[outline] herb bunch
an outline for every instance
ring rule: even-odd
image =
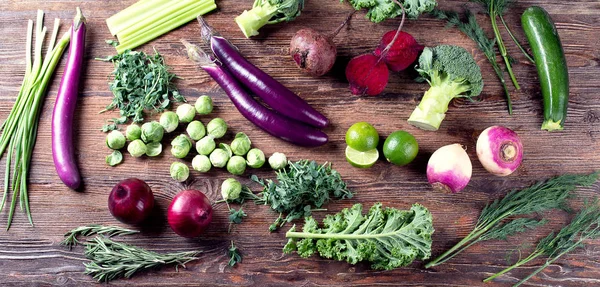
[[[576,215],[568,225],[564,227],[556,234],[552,233],[540,241],[533,252],[527,257],[520,260],[513,265],[495,274],[484,280],[485,283],[510,271],[515,268],[523,265],[543,255],[548,257],[545,263],[532,273],[513,286],[519,286],[554,262],[562,256],[578,248],[584,247],[584,241],[588,239],[600,238],[600,207],[597,200],[590,204],[586,204],[582,210]]]
[[[196,255],[202,252],[197,251],[172,253],[166,254],[160,254],[131,245],[114,241],[101,236],[98,236],[85,244],[85,256],[92,261],[84,264],[86,268],[85,273],[92,276],[100,282],[105,282],[122,277],[128,278],[139,271],[164,265],[175,264],[177,269],[180,266],[185,268],[185,264],[191,261],[199,259]]]
[[[514,190],[508,193],[504,198],[496,200],[483,209],[473,230],[464,238],[453,247],[425,265],[428,268],[441,264],[455,256],[473,244],[483,240],[504,238],[510,236],[541,224],[521,219],[512,219],[507,222],[506,219],[512,216],[532,214],[558,208],[567,209],[566,200],[574,189],[578,186],[589,186],[596,182],[598,178],[598,172],[586,175],[576,175],[568,174],[556,177],[546,181],[542,181],[522,190]]]
[[[231,267],[235,266],[237,263],[241,263],[243,259],[242,256],[242,255],[239,250],[235,245],[233,241],[231,241],[231,246],[228,250],[227,253],[229,258],[228,265]]]
[[[383,208],[380,202],[372,206],[366,215],[362,216],[362,204],[356,204],[351,208],[347,208],[336,214],[327,216],[323,221],[324,227],[320,228],[316,220],[311,217],[307,217],[302,232],[295,232],[295,225],[286,233],[286,237],[290,239],[283,249],[286,254],[295,251],[302,257],[306,258],[318,252],[322,257],[355,264],[361,261],[367,261],[371,263],[373,269],[389,270],[410,264],[415,260],[421,260],[429,258],[431,254],[432,235],[434,231],[431,213],[423,206],[415,203],[410,210],[400,210],[393,208]]]
[[[287,167],[276,172],[277,176],[277,181],[267,180],[260,180],[255,174],[250,178],[264,187],[264,190],[254,199],[255,203],[268,205],[274,210],[280,213],[279,217],[269,228],[270,231],[274,231],[286,223],[303,217],[310,216],[312,211],[315,211],[333,198],[338,199],[352,198],[353,194],[348,188],[338,172],[331,168],[331,164],[327,163],[320,165],[314,161],[301,160],[297,162],[289,162]]]
[[[83,236],[102,235],[110,237],[115,236],[128,235],[138,233],[140,231],[132,230],[116,226],[105,226],[94,224],[93,225],[77,227],[77,228],[71,230],[64,235],[65,238],[60,244],[68,247],[69,249],[76,245],[82,243],[76,238],[79,236]]]
[[[475,15],[468,10],[465,10],[466,21],[461,20],[459,14],[453,11],[447,11],[435,9],[430,13],[435,17],[442,20],[446,20],[449,27],[455,26],[462,32],[474,41],[486,57],[497,75],[499,79],[507,100],[507,106],[510,114],[512,114],[512,104],[510,96],[510,93],[506,84],[502,70],[496,61],[496,55],[495,50],[496,44],[496,40],[492,38],[488,38],[482,28],[477,22]]]
[[[185,102],[184,98],[177,90],[172,82],[176,77],[165,64],[164,59],[155,49],[155,55],[149,55],[140,51],[132,51],[128,50],[123,53],[99,60],[112,62],[115,68],[113,72],[114,80],[109,83],[109,88],[112,92],[114,96],[112,102],[100,113],[118,108],[120,111],[120,116],[130,119],[134,122],[141,122],[144,118],[144,111],[152,111],[161,112],[167,108],[171,103],[171,99],[177,102]],[[107,127],[102,129],[109,131],[111,127]],[[119,120],[118,123],[125,123]]]

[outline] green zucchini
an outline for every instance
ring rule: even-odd
[[[538,74],[543,98],[544,112],[544,120],[540,129],[551,131],[558,130],[562,130],[567,114],[567,110],[569,91],[569,81],[568,70],[563,48],[555,26],[548,13],[541,7],[533,6],[526,9],[522,15],[521,19],[524,32],[532,50]]]

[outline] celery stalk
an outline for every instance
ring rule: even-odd
[[[141,0],[128,7],[107,19],[106,22],[110,32],[113,36],[125,29],[145,18],[146,15],[162,14],[160,13],[167,5],[171,5],[175,1],[169,0]]]
[[[217,7],[214,2],[207,6],[200,6],[196,8],[178,16],[179,17],[168,19],[170,20],[160,25],[147,30],[142,33],[135,36],[127,39],[119,44],[116,48],[118,54],[122,53],[126,50],[135,48],[152,40],[159,36],[180,26],[194,19],[199,15],[203,15],[213,10]]]
[[[116,35],[119,41],[124,41],[127,39],[140,33],[140,31],[148,27],[152,27],[159,26],[164,22],[168,21],[171,17],[176,17],[190,10],[194,9],[196,5],[199,5],[205,3],[207,4],[213,1],[197,0],[182,0],[172,4],[165,7],[159,13],[147,14],[147,17],[145,17],[139,21],[117,33]]]

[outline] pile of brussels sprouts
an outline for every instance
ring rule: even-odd
[[[114,151],[106,157],[107,165],[114,166],[120,164],[124,158],[119,150],[125,147],[128,140],[127,150],[132,157],[140,157],[144,155],[150,157],[159,156],[162,152],[162,146],[161,141],[165,133],[170,133],[176,130],[180,124],[187,124],[186,133],[176,136],[171,142],[171,154],[175,157],[181,159],[186,157],[194,145],[198,154],[192,159],[192,169],[201,172],[208,172],[213,166],[219,168],[226,168],[231,174],[240,175],[244,173],[247,167],[256,168],[262,167],[265,162],[265,154],[259,149],[251,147],[251,141],[245,133],[237,133],[233,141],[229,144],[221,143],[217,146],[215,139],[221,138],[226,134],[228,127],[226,122],[220,118],[213,118],[206,126],[201,122],[194,119],[197,113],[201,115],[209,115],[213,109],[213,102],[209,96],[204,95],[198,98],[194,106],[186,103],[177,107],[176,112],[166,111],[160,117],[159,121],[145,122],[141,127],[136,124],[132,124],[127,127],[125,134],[117,130],[111,131],[106,138],[106,145]],[[189,169],[186,163],[180,162],[173,162],[170,167],[170,173],[173,179],[184,182],[189,176]],[[274,169],[279,169],[287,166],[287,159],[283,153],[274,153],[269,159],[269,165]]]

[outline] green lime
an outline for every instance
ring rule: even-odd
[[[386,159],[390,162],[397,165],[402,166],[412,162],[418,153],[419,148],[416,140],[413,135],[405,131],[400,130],[394,132],[388,136],[384,143],[383,148],[383,153]]]
[[[368,151],[364,152],[358,151],[349,146],[346,147],[345,153],[347,161],[354,167],[363,168],[368,168],[374,165],[376,161],[377,161],[379,157],[379,153],[377,149],[372,149]]]
[[[364,152],[369,151],[376,148],[379,142],[379,137],[378,133],[374,127],[368,123],[364,122],[357,122],[350,127],[347,131],[345,138],[347,145],[358,151]]]

